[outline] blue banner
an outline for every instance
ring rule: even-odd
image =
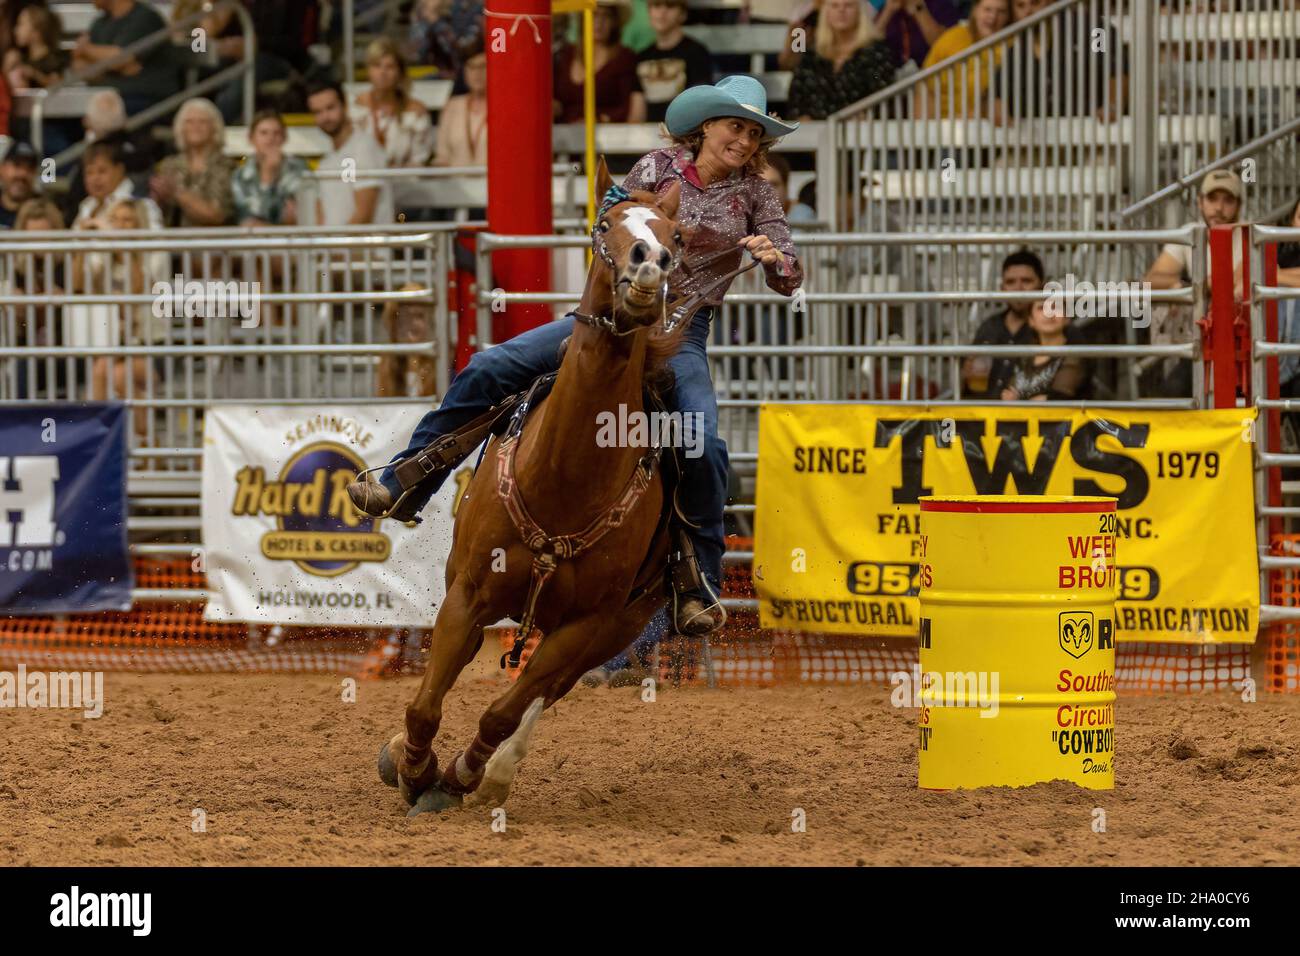
[[[9,614],[129,610],[134,582],[128,547],[126,517],[127,408],[120,404],[67,404],[0,406],[0,610]]]

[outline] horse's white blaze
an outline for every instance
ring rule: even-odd
[[[516,731],[497,748],[486,764],[481,784],[463,800],[466,806],[500,806],[505,800],[520,763],[527,753],[529,737],[544,707],[544,699],[540,697],[533,700],[525,712]]]
[[[636,239],[646,242],[649,247],[647,258],[652,261],[657,261],[664,248],[650,227],[649,223],[660,218],[654,210],[644,207],[635,207],[626,212],[622,222]]]

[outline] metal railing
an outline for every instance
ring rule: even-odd
[[[845,231],[1036,229],[1090,229],[1105,221],[1122,186],[1124,144],[1133,139],[1135,119],[1125,116],[1122,65],[1125,52],[1110,30],[1108,53],[1098,56],[1087,41],[1093,28],[1109,24],[1118,10],[1113,0],[1061,0],[968,48],[956,57],[919,72],[831,116],[830,124],[836,159],[823,201],[841,206],[832,221]]]
[[[487,166],[436,167],[414,167],[347,170],[350,180],[378,180],[391,184],[395,207],[406,209],[449,209],[465,213],[474,208],[486,208],[488,199]],[[570,218],[586,209],[585,177],[580,181],[581,168],[572,163],[554,163],[551,168],[553,179],[553,200],[564,218]],[[320,182],[339,179],[342,170],[316,168],[303,177],[297,197],[299,208],[310,212]]]
[[[178,449],[199,448],[204,407],[216,404],[345,400],[357,403],[393,401],[376,395],[376,357],[408,355],[433,357],[439,395],[449,382],[456,318],[447,289],[456,223],[370,226],[362,237],[352,229],[322,227],[174,230],[161,237],[144,232],[13,232],[0,246],[0,402],[123,399],[142,413],[132,452],[138,458],[169,458]],[[389,303],[425,302],[433,338],[422,342],[388,342],[382,312]],[[148,358],[140,374],[115,381],[112,366],[130,358]],[[139,268],[145,288],[125,281],[126,268]]]
[[[1273,531],[1289,519],[1300,518],[1300,507],[1281,503],[1287,495],[1294,496],[1300,487],[1279,480],[1278,469],[1300,467],[1300,453],[1288,452],[1271,444],[1282,432],[1279,415],[1300,412],[1300,399],[1276,397],[1278,370],[1269,368],[1269,360],[1300,355],[1300,340],[1282,340],[1283,310],[1291,311],[1300,320],[1300,288],[1278,285],[1275,259],[1267,254],[1268,246],[1283,242],[1300,243],[1300,229],[1253,225],[1251,229],[1250,284],[1252,357],[1250,390],[1259,415],[1255,434],[1255,491],[1261,586],[1260,625],[1300,620],[1300,607],[1271,605],[1270,572],[1300,569],[1300,557],[1272,554],[1271,544]]]
[[[1193,308],[1200,314],[1205,265],[1203,228],[1189,226],[1178,229],[1146,231],[864,234],[799,233],[794,238],[805,268],[805,284],[797,301],[765,290],[758,271],[740,277],[713,318],[709,352],[719,403],[719,430],[738,463],[756,461],[758,405],[774,401],[962,402],[960,362],[970,355],[1013,358],[1044,354],[1072,354],[1083,358],[1116,360],[1121,384],[1136,380],[1128,369],[1142,359],[1192,361],[1192,394],[1162,401],[1170,407],[1198,407],[1204,388],[1199,341],[1153,345],[1137,343],[1133,323],[1104,317],[1110,328],[1097,327],[1105,344],[1063,347],[969,346],[983,305],[1047,298],[1048,292],[1007,293],[994,289],[996,272],[986,270],[985,281],[962,288],[954,266],[971,258],[974,249],[992,266],[1011,250],[1034,246],[1048,263],[1049,277],[1066,271],[1087,245],[1125,246],[1176,243],[1192,246],[1192,286],[1148,293],[1150,304]],[[478,347],[491,346],[490,304],[539,303],[572,307],[580,297],[580,289],[531,294],[495,289],[491,280],[490,253],[503,249],[532,248],[585,249],[590,241],[584,236],[505,236],[482,232],[478,240]],[[865,275],[853,271],[859,249],[890,250],[886,268]],[[1128,387],[1118,398],[1087,401],[1090,407],[1111,402],[1128,405],[1137,395]],[[1085,275],[1092,282],[1128,277]]]
[[[445,390],[458,317],[449,303],[447,271],[453,234],[468,224],[441,223],[368,227],[367,234],[327,227],[174,230],[161,237],[138,233],[9,233],[0,249],[0,403],[81,400],[88,397],[96,359],[144,356],[159,367],[142,390],[128,376],[121,391],[109,380],[107,391],[148,414],[143,433],[132,442],[128,531],[137,554],[188,554],[200,549],[199,470],[203,410],[207,405],[306,404],[339,401],[358,405],[410,400],[376,396],[373,363],[381,355],[433,355],[440,370],[435,398]],[[852,401],[962,405],[957,369],[963,357],[976,353],[1007,358],[1061,352],[1131,362],[1142,356],[1193,359],[1198,345],[971,348],[972,311],[979,303],[1040,298],[1044,293],[1003,293],[990,288],[956,289],[917,285],[919,276],[938,276],[957,248],[983,246],[993,255],[1026,243],[1057,250],[1065,263],[1080,242],[1198,242],[1197,229],[1121,233],[1011,233],[976,235],[852,235],[807,233],[796,236],[808,273],[804,312],[791,311],[791,300],[765,291],[751,272],[737,285],[716,316],[710,350],[720,407],[720,429],[741,474],[753,475],[758,408],[761,402]],[[156,302],[156,294],[68,292],[56,280],[74,273],[76,253],[127,256],[163,253],[175,257],[172,271],[193,278],[233,281],[272,276],[256,328],[206,314],[170,322],[162,341],[130,345],[69,342],[69,310],[97,306],[138,307]],[[908,284],[848,292],[840,274],[844,248],[888,243],[904,251]],[[421,343],[389,343],[377,315],[384,304],[425,301],[434,312],[434,338]],[[479,301],[491,298],[490,252],[527,244],[584,250],[586,236],[506,237],[483,233],[480,248]],[[137,600],[204,600],[204,590],[138,592]],[[579,292],[555,292],[543,297],[509,296],[510,301],[536,300],[575,305]],[[1190,407],[1194,398],[1143,401],[1143,407]],[[1197,298],[1192,288],[1162,294],[1163,301],[1187,303]],[[747,522],[754,505],[741,501],[727,510]],[[1092,399],[1087,407],[1127,407],[1133,403]],[[729,552],[728,563],[748,561],[748,552]],[[565,220],[557,228],[582,230],[579,220]],[[401,291],[407,281],[419,283],[419,290]]]
[[[1300,111],[1295,91],[1300,85],[1300,9],[1288,0],[1242,0],[1237,10],[1163,10],[1156,0],[1061,0],[939,64],[913,74],[829,117],[832,160],[819,156],[819,208],[842,230],[880,231],[1097,228],[1159,205],[1233,150],[1255,159],[1255,209],[1273,206],[1292,179],[1298,148],[1289,126]],[[1188,206],[1167,206],[1132,225],[1157,227],[1188,219]],[[1133,263],[1102,261],[1087,271],[1131,273]]]

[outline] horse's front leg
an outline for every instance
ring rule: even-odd
[[[466,803],[499,806],[505,801],[518,766],[526,752],[533,725],[541,710],[563,697],[588,670],[612,657],[635,639],[664,598],[658,592],[645,595],[631,606],[615,611],[604,609],[559,627],[541,640],[515,684],[489,707],[480,720],[479,732],[468,749],[450,760],[443,772],[438,789],[450,794],[469,794]]]
[[[460,573],[450,582],[446,599],[438,614],[433,631],[430,658],[417,694],[405,711],[405,733],[396,734],[381,750],[379,760],[380,777],[388,784],[398,786],[408,803],[412,803],[439,778],[437,759],[431,745],[440,725],[443,699],[463,669],[474,657],[482,640],[484,609],[476,605],[474,585],[466,574]]]

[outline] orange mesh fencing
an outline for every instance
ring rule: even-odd
[[[1300,622],[1285,622],[1267,628],[1264,651],[1265,686],[1268,691],[1288,693],[1300,693]],[[1300,573],[1293,569],[1277,569],[1270,573],[1270,604],[1300,608]],[[1300,554],[1300,534],[1277,534],[1272,536],[1270,551],[1274,555],[1294,557]]]
[[[190,601],[138,602],[131,611],[78,614],[0,617],[0,667],[15,667],[19,664],[56,670],[78,669],[165,672],[305,672],[343,673],[361,677],[375,677],[389,669],[400,650],[382,632],[371,629],[261,626],[203,620],[203,603]],[[134,561],[137,588],[166,590],[206,588],[204,576],[194,571],[188,558],[159,560],[139,557]]]
[[[256,626],[202,620],[202,602],[140,602],[132,611],[0,618],[0,667],[37,666],[52,669],[90,669],[178,672],[325,672],[372,678],[396,672],[411,660],[403,660],[400,629]],[[724,631],[710,640],[709,653],[718,685],[760,687],[794,683],[821,684],[866,683],[888,685],[892,674],[913,669],[919,658],[914,638],[863,638],[760,629],[753,611],[732,611]],[[1237,689],[1250,673],[1251,644],[1202,645],[1123,642],[1117,648],[1117,680],[1120,691],[1143,693]],[[1286,625],[1261,632],[1267,671],[1263,690],[1300,692],[1300,625]],[[660,681],[702,685],[708,677],[703,643],[674,636],[660,644]],[[204,576],[193,570],[189,559],[136,558],[137,587],[162,590],[205,588]],[[1290,571],[1273,575],[1273,603],[1300,607],[1300,575]],[[754,598],[749,567],[728,566],[724,578],[724,597]],[[752,540],[732,537],[727,543],[730,550],[750,550]],[[509,649],[515,632],[499,630],[502,653]],[[536,643],[536,638],[524,650],[525,665]],[[1300,535],[1275,538],[1276,549],[1281,538],[1300,543]],[[428,630],[414,632],[427,642]]]
[[[823,684],[863,683],[890,686],[892,675],[920,666],[916,638],[873,638],[760,629],[755,611],[732,611],[722,632],[711,637],[708,648],[718,686],[771,686],[790,683]],[[1127,693],[1192,692],[1238,690],[1250,674],[1252,644],[1190,644],[1122,642],[1117,645],[1117,689]],[[708,676],[702,641],[674,636],[660,644],[659,680],[666,683],[703,684]],[[723,591],[727,598],[753,598],[755,594],[749,567],[735,565],[725,568]],[[728,550],[752,550],[752,538],[729,537]],[[1292,688],[1295,680],[1296,646],[1292,636],[1289,656]],[[502,631],[502,651],[508,650],[514,640],[514,630]],[[526,646],[520,665],[525,664],[537,640],[535,636]],[[1284,690],[1270,681],[1269,689]],[[1293,603],[1300,604],[1300,592]]]

